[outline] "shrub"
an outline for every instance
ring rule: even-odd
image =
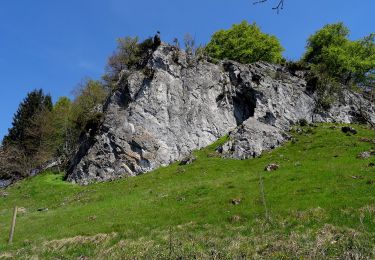
[[[144,67],[150,57],[155,46],[152,38],[149,38],[140,43],[138,37],[126,37],[124,38],[120,38],[116,41],[118,42],[117,49],[113,55],[109,58],[108,63],[106,68],[106,72],[103,78],[106,82],[110,85],[118,81],[120,72],[123,70],[129,70],[140,69]]]
[[[298,123],[301,127],[307,126],[308,125],[308,121],[305,119],[300,119],[299,118]]]
[[[342,86],[338,83],[336,79],[331,76],[326,72],[320,70],[317,66],[312,66],[307,76],[307,80],[308,90],[316,93],[317,100],[316,101],[316,111],[325,111],[329,110],[334,102],[339,99],[342,94]]]
[[[294,74],[298,71],[306,71],[310,70],[310,65],[302,60],[300,61],[285,61],[282,65],[286,67],[290,73]]]
[[[93,118],[93,115],[97,113],[97,107],[103,104],[107,97],[107,93],[102,83],[99,81],[89,79],[82,83],[76,92],[76,97],[73,103],[72,108],[72,119],[74,123],[76,129],[80,132],[84,131],[85,128],[88,121]]]
[[[281,62],[283,49],[278,39],[274,36],[263,33],[256,24],[248,24],[245,20],[242,23],[233,25],[231,29],[227,30],[221,30],[215,33],[206,47],[206,50],[209,56],[216,59],[225,59],[225,58],[237,61],[243,63],[250,63],[259,61],[263,61],[275,63]]]

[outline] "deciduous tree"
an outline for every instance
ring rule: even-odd
[[[221,30],[215,33],[206,47],[207,54],[212,57],[218,59],[223,59],[225,58],[237,61],[243,63],[250,63],[258,61],[263,61],[277,63],[281,61],[283,49],[278,39],[274,36],[263,33],[256,24],[248,24],[245,20],[242,23],[233,25],[231,29],[227,30]]]

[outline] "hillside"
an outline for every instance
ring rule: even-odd
[[[173,163],[189,155],[192,151],[203,148],[225,135],[229,135],[231,139],[223,144],[222,156],[238,159],[253,158],[288,141],[287,133],[292,125],[302,120],[311,123],[333,122],[348,123],[367,123],[375,126],[375,107],[371,101],[347,87],[343,88],[339,97],[325,110],[319,109],[319,99],[307,72],[264,62],[245,64],[227,60],[216,63],[203,59],[189,57],[187,52],[162,42],[151,54],[143,68],[135,70],[122,70],[115,88],[100,112],[101,118],[94,126],[89,126],[84,138],[80,140],[78,150],[71,161],[67,174],[68,181],[85,185],[95,182],[109,181],[121,177],[139,175]]]
[[[347,135],[342,132],[340,125],[322,124],[318,126],[294,127],[291,133],[295,138],[284,145],[255,159],[241,160],[223,159],[215,151],[217,146],[226,142],[226,136],[211,146],[195,152],[197,159],[192,164],[181,166],[176,163],[137,177],[83,186],[64,182],[62,174],[48,172],[33,178],[24,180],[0,192],[0,258],[29,258],[36,255],[41,258],[76,259],[123,259],[125,254],[129,258],[209,258],[216,259],[239,258],[312,258],[369,259],[375,257],[375,156],[365,159],[357,158],[358,154],[375,148],[375,131],[361,125],[353,125],[359,134]],[[12,209],[16,205],[23,208],[18,216],[14,243],[11,247],[6,244]],[[265,171],[265,166],[271,163],[278,163],[280,168],[272,172]]]

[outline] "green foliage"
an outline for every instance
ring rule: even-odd
[[[307,82],[309,90],[315,92],[317,96],[316,104],[315,108],[317,112],[322,111],[326,111],[330,109],[332,105],[336,101],[341,97],[342,93],[342,85],[334,78],[325,71],[321,71],[321,68],[318,66],[312,66],[307,76]]]
[[[327,110],[341,96],[344,86],[359,87],[368,92],[371,100],[374,89],[375,48],[375,34],[371,34],[358,41],[352,41],[348,39],[349,31],[342,22],[336,24],[330,24],[325,26],[313,35],[309,37],[306,52],[301,62],[310,63],[310,73],[308,81],[313,90],[317,92],[317,110]]]
[[[97,107],[103,104],[108,94],[105,89],[102,82],[89,79],[82,83],[76,92],[76,97],[72,105],[72,120],[74,123],[76,129],[80,133],[85,131],[87,122],[94,117],[97,112]]]
[[[302,60],[298,61],[288,61],[284,60],[282,63],[282,65],[286,67],[292,74],[296,73],[298,71],[307,71],[311,69],[311,66],[310,68],[309,64]]]
[[[321,63],[323,58],[321,55],[325,48],[332,46],[343,46],[347,42],[347,38],[349,34],[349,30],[341,23],[333,24],[327,25],[313,35],[309,37],[308,41],[307,50],[305,54],[303,59],[308,62],[313,63]]]
[[[343,23],[338,23],[336,24],[330,24],[325,26],[308,39],[307,50],[303,58],[303,60],[314,65],[319,72],[325,73],[337,81],[343,84],[364,84],[367,78],[372,74],[375,67],[375,34],[372,34],[358,41],[352,41],[348,39],[349,31],[347,27],[345,27]]]
[[[30,166],[34,168],[39,166],[52,158],[55,152],[55,130],[52,119],[53,114],[49,109],[45,109],[40,112],[32,118],[31,124],[26,130],[26,135],[23,141],[25,150],[28,157],[32,159],[32,163]]]
[[[215,33],[206,47],[206,50],[209,56],[216,59],[225,59],[225,58],[237,61],[243,63],[250,63],[259,61],[263,61],[275,63],[281,62],[283,49],[278,39],[274,36],[263,33],[256,24],[248,24],[245,20],[242,23],[233,25],[231,29],[227,30],[221,30]]]
[[[65,97],[61,97],[56,103],[53,108],[51,121],[54,127],[54,144],[55,150],[57,155],[62,155],[72,150],[77,140],[76,136],[74,135],[75,131],[75,126],[72,119],[73,113],[73,103],[69,98]]]
[[[0,176],[5,176],[15,178],[26,177],[32,169],[38,167],[57,156],[69,156],[76,148],[79,142],[80,135],[87,132],[94,133],[98,128],[103,116],[98,119],[99,106],[103,104],[108,94],[105,88],[101,82],[88,79],[82,84],[76,92],[76,96],[74,102],[65,97],[60,98],[53,107],[51,97],[43,94],[43,90],[37,90],[30,93],[21,104],[14,118],[13,126],[9,131],[9,135],[4,138],[3,146],[0,150]]]

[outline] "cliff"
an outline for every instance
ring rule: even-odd
[[[230,61],[214,64],[204,60],[196,61],[183,52],[172,46],[162,44],[153,54],[146,67],[139,71],[123,71],[119,81],[117,90],[112,94],[103,108],[104,120],[99,129],[88,136],[73,159],[67,176],[67,180],[81,184],[88,184],[92,182],[112,180],[124,176],[135,176],[182,159],[194,150],[207,146],[219,138],[228,134],[231,139],[218,150],[225,157],[244,159],[258,156],[265,150],[273,149],[288,140],[287,130],[301,119],[311,122],[336,122],[349,123],[366,121],[375,126],[375,106],[358,94],[346,89],[338,102],[325,112],[316,112],[316,95],[310,89],[302,71],[293,73],[281,66],[263,63],[245,65]]]

